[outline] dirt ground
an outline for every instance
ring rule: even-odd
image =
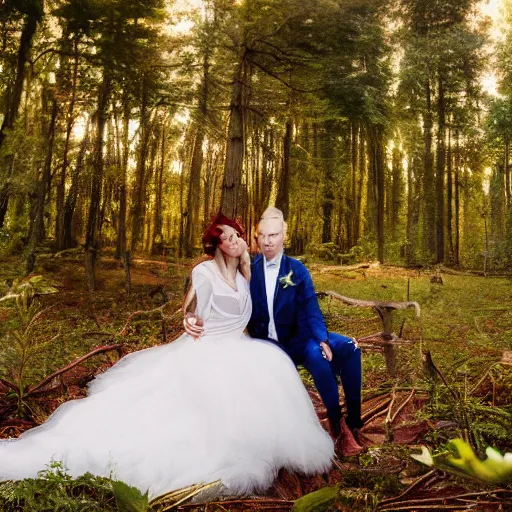
[[[71,367],[49,380],[30,401],[30,414],[16,415],[9,387],[4,381],[0,381],[0,438],[16,436],[44,420],[63,401],[85,396],[87,382],[113,364],[125,353],[172,340],[181,333],[181,316],[179,312],[187,278],[194,262],[135,258],[130,269],[130,291],[127,290],[127,276],[122,264],[111,257],[102,257],[98,269],[97,289],[92,293],[87,289],[82,257],[62,258],[40,258],[36,269],[58,289],[58,293],[42,297],[42,307],[47,309],[40,327],[41,336],[59,335],[47,355],[32,363],[30,389],[61,368]],[[366,449],[361,455],[347,459],[337,458],[330,473],[312,478],[281,471],[271,489],[263,496],[208,505],[183,504],[177,510],[291,510],[294,500],[329,485],[339,485],[341,496],[329,510],[459,510],[512,511],[512,489],[506,486],[497,488],[456,478],[421,466],[410,457],[410,453],[419,453],[420,444],[430,443],[439,436],[448,438],[455,427],[453,422],[435,419],[429,412],[431,399],[427,387],[414,385],[406,381],[392,383],[387,374],[381,349],[364,349],[365,375],[363,410],[365,425],[361,432],[361,439]],[[359,279],[361,274],[344,276],[322,265],[313,265],[314,280]],[[354,325],[364,325],[363,335],[379,330],[380,320],[371,312],[363,317],[356,316]],[[0,264],[0,278],[15,279],[19,274],[18,260],[5,258]],[[325,411],[311,381],[304,374],[304,381],[321,422],[326,424]],[[380,268],[382,282],[397,276],[407,279],[407,271],[414,277],[418,272]],[[12,309],[0,308],[3,335],[8,330]],[[328,323],[335,324],[344,314],[333,313],[330,306],[323,305]],[[74,361],[99,347],[105,347],[105,351],[74,365]],[[480,393],[496,393],[496,389],[484,383]]]

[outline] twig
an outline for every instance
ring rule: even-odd
[[[388,396],[386,399],[379,403],[369,410],[365,412],[362,416],[362,421],[366,423],[369,419],[375,417],[375,415],[383,410],[387,407],[391,400],[391,397]]]
[[[84,337],[101,336],[110,337],[114,336],[114,334],[110,332],[102,331],[90,331],[82,334],[83,338]]]
[[[274,499],[249,499],[245,500],[241,499],[242,500],[232,500],[218,501],[208,502],[208,505],[219,505],[221,506],[242,504],[246,505],[281,506],[289,506],[293,505],[294,501],[290,500]],[[198,507],[206,504],[196,503],[186,504],[180,505],[180,509],[190,508],[194,507]]]
[[[416,388],[413,388],[411,392],[408,396],[404,401],[397,409],[396,411],[391,418],[390,422],[392,425],[395,421],[398,415],[410,401],[413,397],[416,391]]]
[[[119,350],[121,347],[120,343],[115,345],[102,346],[95,349],[81,357],[72,362],[64,367],[54,372],[37,385],[33,387],[28,390],[25,396],[30,395],[40,390],[50,382],[58,376],[64,373],[86,360],[93,356],[101,353],[105,353],[109,351],[115,350]]]
[[[449,496],[444,496],[433,498],[421,498],[397,502],[390,503],[391,506],[402,506],[406,505],[412,508],[424,508],[427,506],[420,506],[423,504],[427,504],[438,503],[439,501],[444,502],[451,500],[460,500],[464,498],[477,498],[480,496],[487,496],[490,494],[494,494],[498,492],[508,492],[512,494],[512,491],[508,491],[504,489],[500,489],[492,491],[486,491],[467,493],[460,494]],[[401,510],[387,507],[381,510]],[[440,507],[437,504],[436,507]]]
[[[0,378],[0,383],[1,383],[5,386],[13,390],[17,391],[18,389],[19,388],[9,381],[6,380],[2,378]]]
[[[384,424],[385,430],[385,442],[392,442],[394,435],[392,428],[392,417],[391,412],[396,399],[396,391],[394,387],[392,393],[392,398],[389,406]]]
[[[392,503],[397,501],[404,497],[411,492],[419,487],[423,483],[429,480],[431,476],[435,474],[437,470],[433,469],[418,478],[404,491],[399,495],[395,497],[385,499],[380,502],[379,506],[384,503]]]

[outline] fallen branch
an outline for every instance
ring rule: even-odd
[[[391,401],[391,397],[388,395],[383,401],[378,403],[370,409],[362,414],[362,420],[365,424],[370,418],[376,417],[377,413],[380,413],[385,410]]]
[[[276,499],[270,499],[254,499],[222,500],[203,503],[192,503],[180,505],[178,510],[184,510],[188,508],[193,508],[206,505],[211,506],[234,506],[238,505],[251,506],[253,505],[258,507],[258,510],[270,509],[270,507],[281,507],[285,506],[290,507],[294,505],[294,501],[290,500]],[[264,508],[259,508],[263,506]]]
[[[416,388],[413,388],[411,392],[405,400],[399,406],[396,411],[390,419],[390,423],[393,424],[395,421],[398,415],[410,401],[413,397],[416,391]]]
[[[449,275],[464,276],[494,277],[499,278],[507,278],[511,277],[511,273],[492,273],[481,271],[469,271],[471,270],[463,271],[459,271],[441,265],[438,267],[439,271]]]
[[[323,292],[317,292],[318,298],[331,297],[341,301],[350,306],[366,307],[390,309],[414,309],[418,318],[420,315],[420,307],[417,301],[395,302],[385,302],[366,300],[355,299],[341,295],[333,291],[327,291]]]
[[[396,497],[388,498],[383,500],[379,503],[378,507],[379,509],[381,504],[394,503],[398,501],[403,498],[411,492],[419,487],[424,483],[430,479],[430,477],[434,475],[437,471],[434,469],[423,475],[414,480],[409,487]]]
[[[43,388],[54,379],[60,375],[64,373],[93,356],[101,353],[105,353],[114,350],[120,350],[122,346],[119,344],[115,344],[117,345],[102,346],[95,349],[81,357],[70,363],[64,367],[54,372],[46,378],[41,382],[35,386],[30,388],[24,396],[28,396],[35,393],[39,391]]]
[[[408,500],[399,502],[395,501],[384,500],[379,504],[378,508],[381,512],[396,510],[425,510],[423,509],[432,510],[435,504],[435,510],[442,509],[460,509],[461,504],[446,504],[447,501],[460,501],[467,505],[469,499],[474,498],[471,502],[477,505],[481,503],[478,500],[479,497],[493,495],[500,493],[509,494],[512,498],[512,492],[505,489],[496,489],[498,490],[466,493],[449,496],[441,496],[434,498],[421,498]],[[496,501],[491,503],[501,505],[504,498],[496,497]],[[384,503],[383,507],[380,506]]]

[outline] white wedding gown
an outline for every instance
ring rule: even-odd
[[[263,490],[270,486],[278,470],[283,467],[309,474],[320,473],[329,470],[333,455],[333,443],[320,424],[308,395],[291,360],[275,345],[242,334],[252,308],[248,284],[241,274],[237,273],[237,292],[220,277],[215,262],[211,260],[200,264],[193,270],[192,279],[198,298],[197,313],[205,319],[205,334],[197,341],[184,334],[172,343],[130,354],[92,382],[87,398],[71,401],[60,406],[46,423],[23,434],[19,439],[0,441],[0,480],[34,477],[52,461],[61,461],[70,475],[78,476],[86,472],[121,480],[155,496],[190,485],[220,480],[229,494],[242,494]]]

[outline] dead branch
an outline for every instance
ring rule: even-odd
[[[85,332],[81,335],[84,337],[90,337],[97,336],[112,337],[113,335],[113,333],[106,331],[87,331],[89,332]]]
[[[416,388],[413,388],[411,392],[408,396],[397,409],[393,415],[390,420],[390,422],[392,425],[395,421],[398,415],[410,401],[413,397],[416,391]]]
[[[341,301],[350,306],[367,307],[378,308],[390,310],[405,309],[415,309],[416,315],[418,318],[420,315],[420,307],[417,301],[397,302],[385,302],[365,300],[355,299],[341,295],[333,291],[327,291],[323,292],[317,292],[317,296],[320,298],[327,297],[331,297]]]
[[[362,421],[366,423],[369,419],[374,417],[379,413],[386,409],[389,404],[391,401],[391,397],[388,395],[383,401],[378,403],[373,407],[367,411],[363,413],[362,417]]]
[[[458,494],[450,496],[442,496],[434,498],[421,498],[398,502],[396,501],[384,500],[379,504],[378,509],[383,512],[385,511],[404,510],[433,510],[433,505],[435,505],[435,510],[447,509],[446,510],[460,509],[461,503],[457,504],[446,504],[447,501],[461,502],[467,506],[468,499],[472,499],[471,502],[478,506],[481,502],[477,499],[482,496],[490,497],[490,495],[494,496],[498,493],[507,494],[512,497],[512,492],[505,489],[498,489],[491,491],[486,491]],[[496,500],[501,500],[490,502],[494,504],[502,504],[502,499],[496,496]],[[380,506],[384,503],[383,507]]]
[[[2,378],[0,378],[0,383],[9,388],[16,391],[18,389],[14,384],[9,381],[6,380]]]
[[[295,501],[279,499],[249,499],[229,500],[221,501],[223,500],[208,502],[208,506],[235,506],[239,505],[250,506],[254,505],[258,507],[258,510],[264,510],[260,507],[264,506],[266,510],[270,507],[284,507],[282,506],[291,507]],[[195,508],[202,505],[206,505],[206,503],[201,504],[199,503],[191,503],[187,504],[179,505],[179,509]]]
[[[101,353],[105,353],[114,350],[121,350],[121,344],[115,344],[117,345],[102,346],[95,349],[81,357],[70,363],[64,367],[54,372],[34,387],[29,388],[25,396],[28,396],[35,393],[39,391],[43,388],[54,379],[60,375],[68,371],[79,364],[93,356]]]
[[[388,503],[393,503],[398,501],[423,484],[430,479],[430,477],[434,475],[438,470],[434,469],[422,475],[412,482],[411,485],[400,494],[394,497],[382,500],[379,504],[380,509],[380,505]]]
[[[340,272],[348,271],[352,271],[371,268],[371,264],[357,264],[355,265],[341,265],[333,267],[334,266],[330,266],[319,269],[321,273],[329,273],[335,271],[342,271]]]
[[[464,271],[459,271],[441,265],[438,268],[439,271],[449,275],[462,276],[492,277],[508,278],[511,276],[510,273],[494,273],[490,274],[489,272],[481,271],[472,271],[468,270]]]

